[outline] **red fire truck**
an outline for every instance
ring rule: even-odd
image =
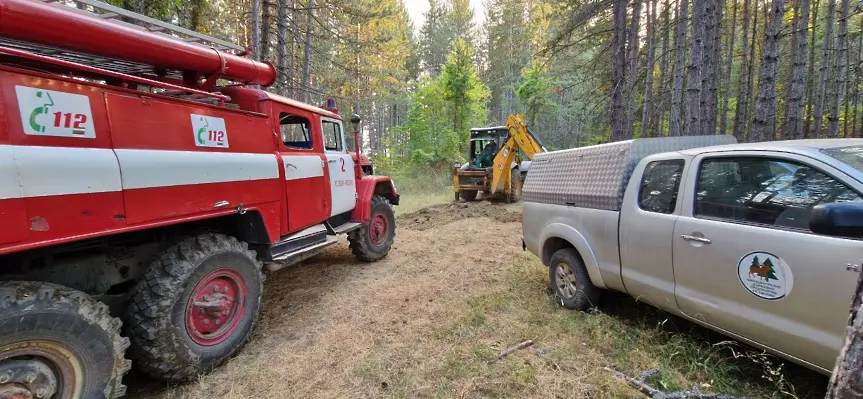
[[[255,88],[274,84],[278,74],[272,65],[253,61],[244,48],[93,0],[0,0],[0,398],[112,398],[124,395],[123,376],[132,364],[152,376],[169,380],[188,380],[217,366],[236,353],[248,339],[261,303],[263,274],[310,257],[346,234],[353,253],[362,261],[377,261],[388,254],[396,231],[392,206],[400,201],[391,179],[362,172],[358,155],[347,151],[343,123],[332,100],[322,109]],[[353,148],[360,148],[355,130]]]

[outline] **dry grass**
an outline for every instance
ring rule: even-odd
[[[434,193],[426,193],[410,195],[403,195],[400,200],[400,205],[395,207],[395,212],[397,216],[410,213],[415,212],[421,209],[436,205],[453,201],[452,187],[442,189],[440,192]]]
[[[704,330],[616,294],[599,312],[585,313],[562,310],[548,293],[547,270],[531,255],[520,250],[520,223],[501,223],[486,217],[466,218],[422,230],[399,228],[394,249],[384,261],[368,264],[355,262],[345,244],[300,265],[270,275],[265,284],[264,310],[250,344],[229,363],[194,383],[166,388],[132,384],[139,397],[170,398],[448,397],[573,397],[578,398],[639,397],[638,393],[603,368],[612,368],[634,375],[652,367],[664,371],[650,382],[670,390],[704,384],[701,389],[754,397],[788,397],[787,391],[799,397],[816,397],[827,378],[790,366],[770,381],[762,377],[783,364],[775,362],[766,368],[750,360],[771,360],[745,348],[736,348],[751,358],[734,359],[731,351]],[[535,340],[537,346],[519,351],[504,360],[497,360],[498,351],[527,339]],[[480,203],[469,206],[497,206],[509,210],[517,207]],[[552,347],[543,357],[536,354],[536,349]]]

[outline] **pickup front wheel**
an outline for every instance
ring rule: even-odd
[[[553,254],[549,263],[549,272],[551,288],[562,306],[569,309],[586,310],[597,306],[602,291],[592,284],[582,259],[575,250],[567,248],[559,250]]]

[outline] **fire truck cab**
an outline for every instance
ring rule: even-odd
[[[272,65],[251,60],[244,48],[93,0],[67,1],[70,6],[35,0],[0,0],[0,393],[0,397],[67,398],[115,398],[125,395],[124,374],[133,366],[154,377],[174,381],[191,380],[225,362],[245,345],[261,306],[263,274],[308,259],[346,235],[353,254],[362,261],[378,261],[389,253],[395,234],[394,206],[400,202],[396,187],[388,177],[372,175],[359,164],[368,159],[347,150],[350,142],[359,149],[357,114],[350,119],[355,135],[346,141],[346,127],[332,99],[320,108],[256,88],[273,84],[278,76]]]

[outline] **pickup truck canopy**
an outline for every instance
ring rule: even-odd
[[[615,211],[620,210],[627,185],[636,165],[646,156],[659,153],[685,150],[693,148],[736,143],[734,136],[723,135],[721,136],[701,136],[644,138],[537,154],[532,163],[523,187],[523,201]]]

